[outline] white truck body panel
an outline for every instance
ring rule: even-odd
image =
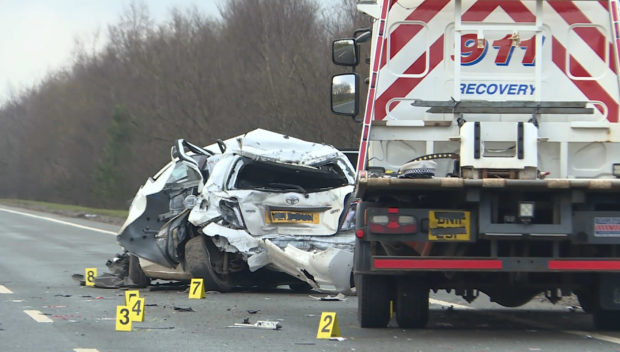
[[[610,163],[620,159],[620,127],[617,122],[620,97],[618,75],[618,39],[614,21],[617,17],[617,1],[482,1],[414,0],[400,1],[381,0],[378,4],[366,3],[359,5],[359,9],[378,18],[374,25],[371,53],[371,80],[362,136],[358,168],[381,167],[395,172],[402,164],[415,157],[435,153],[460,153],[463,167],[523,170],[529,167],[548,174],[550,178],[612,178]],[[536,126],[530,121],[534,113],[466,113],[462,115],[467,124],[460,128],[453,113],[430,113],[427,106],[412,106],[413,101],[423,101],[560,102],[582,102],[588,113],[536,113]],[[515,142],[516,124],[523,121],[525,127],[524,158],[482,152],[480,159],[470,158],[472,133],[469,122],[480,121],[482,143],[489,151],[507,146],[495,142]],[[388,9],[385,21],[381,21],[381,13]],[[437,171],[450,169],[440,165]]]
[[[362,128],[355,195],[360,199],[357,207],[354,270],[358,299],[358,318],[362,327],[385,327],[390,321],[389,307],[395,306],[395,319],[400,328],[423,328],[429,321],[429,291],[448,290],[471,302],[482,292],[499,305],[518,308],[542,292],[554,304],[564,295],[575,294],[585,311],[592,314],[595,328],[620,330],[620,200],[620,147],[618,59],[618,1],[468,0],[382,0],[374,2],[362,0],[359,9],[376,18],[372,32],[369,90]],[[362,35],[347,43],[358,44]],[[350,64],[347,60],[334,60],[338,64]],[[355,84],[355,74],[348,75]],[[334,41],[334,54],[339,49]]]

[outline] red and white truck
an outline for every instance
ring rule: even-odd
[[[620,208],[619,39],[618,1],[468,0],[379,0],[358,2],[358,9],[375,18],[372,29],[356,31],[357,38],[336,40],[333,44],[334,63],[355,67],[359,61],[360,41],[370,38],[368,94],[362,117],[356,188],[358,202],[354,269],[358,298],[358,315],[362,327],[385,327],[390,319],[390,301],[400,328],[423,328],[428,321],[429,291],[448,290],[471,302],[482,292],[503,306],[517,307],[543,292],[553,304],[566,295],[575,294],[586,312],[592,313],[597,329],[620,329]],[[335,113],[354,116],[358,113],[359,77],[355,71],[332,78],[332,109]]]

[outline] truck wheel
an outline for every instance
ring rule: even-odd
[[[215,290],[224,292],[229,291],[234,287],[230,274],[221,274],[216,271],[215,266],[223,262],[216,257],[221,254],[217,248],[207,239],[201,235],[189,239],[185,245],[185,260],[186,268],[192,278],[203,278],[205,290]]]
[[[134,255],[129,255],[128,275],[129,277],[136,287],[141,288],[147,287],[150,283],[150,279],[146,276],[139,263],[138,257]]]
[[[601,309],[596,309],[593,313],[593,320],[595,328],[599,330],[620,330],[620,311],[605,310]]]
[[[382,328],[387,326],[390,316],[389,307],[390,295],[389,282],[387,277],[375,275],[356,274],[356,285],[358,300],[358,319],[362,328]]]
[[[592,293],[590,292],[589,292],[580,291],[576,293],[578,300],[578,301],[584,312],[588,313],[592,313],[594,310],[594,308],[597,303],[594,298]]]
[[[397,283],[396,306],[396,320],[401,328],[424,328],[428,322],[429,312],[429,289],[418,281],[409,279],[402,279]]]

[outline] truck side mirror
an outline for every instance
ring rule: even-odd
[[[355,66],[359,63],[359,59],[357,53],[357,47],[355,39],[339,39],[332,42],[332,60],[334,64],[344,66]]]
[[[332,77],[331,94],[331,109],[335,114],[352,116],[356,116],[358,113],[359,89],[359,76],[355,73],[349,73],[345,74],[340,74]]]

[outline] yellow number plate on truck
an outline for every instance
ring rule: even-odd
[[[470,241],[470,212],[466,211],[451,211],[433,210],[429,212],[429,230],[428,237],[429,241]]]
[[[293,224],[297,223],[310,224],[319,224],[319,213],[310,212],[273,210],[267,213],[267,219],[266,219],[268,223],[283,224]]]

